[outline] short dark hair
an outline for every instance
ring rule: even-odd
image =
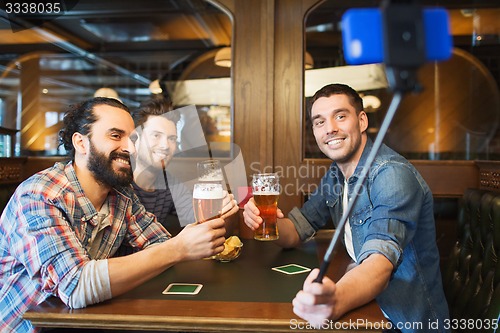
[[[74,105],[70,105],[64,116],[63,122],[64,126],[59,132],[59,142],[65,149],[71,159],[74,159],[75,151],[72,141],[73,134],[77,132],[86,135],[91,134],[91,125],[97,121],[99,117],[94,113],[94,108],[99,105],[107,105],[125,110],[126,112],[130,113],[129,108],[115,98],[96,97]]]
[[[336,94],[342,94],[347,96],[349,100],[351,105],[355,108],[357,114],[364,110],[363,105],[363,101],[359,94],[355,90],[349,86],[344,84],[337,83],[333,84],[330,84],[323,87],[314,94],[310,101],[310,113],[313,105],[315,101],[322,97],[329,97]]]
[[[164,116],[175,124],[181,119],[179,113],[174,111],[173,108],[172,102],[168,99],[161,95],[154,95],[150,98],[141,103],[139,109],[134,112],[133,116],[136,128],[142,125],[147,121],[149,116]]]

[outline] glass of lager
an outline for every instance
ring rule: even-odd
[[[218,183],[223,184],[224,179],[222,170],[220,164],[219,160],[210,159],[203,161],[197,163],[198,179],[199,182]]]
[[[279,238],[277,226],[277,204],[280,190],[279,183],[279,179],[277,173],[266,173],[262,174],[253,174],[252,186],[253,196],[256,205],[260,212],[260,216],[263,220],[263,222],[260,226],[254,233],[254,239],[265,241],[275,240]]]
[[[197,223],[201,223],[215,218],[220,218],[222,209],[224,195],[222,185],[218,183],[197,183],[194,185],[193,196],[193,203],[194,215]]]

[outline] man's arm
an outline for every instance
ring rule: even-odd
[[[177,236],[162,243],[158,243],[136,253],[126,256],[102,260],[91,260],[85,264],[77,286],[69,298],[67,305],[72,308],[80,308],[106,300],[132,289],[160,273],[177,262],[208,257],[222,251],[224,240],[223,236],[225,232],[223,219],[216,219],[201,224],[188,226]]]
[[[290,219],[286,218],[279,218],[278,221],[278,225],[279,239],[274,242],[284,248],[291,248],[299,246],[301,244],[301,240],[293,223]]]
[[[294,313],[316,326],[320,326],[325,320],[330,319],[335,320],[347,312],[371,301],[387,287],[393,270],[393,265],[385,256],[376,253],[370,255],[360,264],[345,274],[336,284],[329,277],[324,277],[321,284],[312,281],[317,277],[320,270],[316,269],[311,272],[304,283],[303,290],[299,291],[293,301]]]
[[[108,259],[108,267],[110,284],[112,296],[114,297],[130,290],[159,274],[176,263],[181,261],[198,259],[212,256],[222,251],[224,247],[224,237],[225,231],[223,219],[215,219],[201,224],[191,225],[186,226],[178,235],[164,242],[127,256]]]

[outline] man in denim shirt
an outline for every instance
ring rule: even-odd
[[[375,298],[396,331],[410,332],[419,331],[434,331],[445,332],[444,325],[449,316],[441,280],[438,249],[436,243],[432,193],[419,173],[407,160],[386,146],[382,145],[366,179],[363,190],[346,224],[343,240],[347,251],[355,264],[336,284],[326,276],[321,284],[312,282],[318,275],[318,269],[312,271],[293,301],[294,312],[318,327],[328,319],[337,319],[348,311],[367,303]],[[373,145],[366,133],[368,121],[360,96],[350,87],[340,84],[332,84],[321,88],[312,98],[311,116],[315,138],[319,147],[333,162],[327,174],[323,177],[319,188],[304,205],[302,209],[294,208],[286,219],[280,211],[278,225],[280,238],[277,243],[285,247],[295,246],[309,239],[331,218],[337,224],[349,200],[353,199],[354,187]],[[252,229],[256,229],[262,220],[252,198],[245,207],[244,216],[246,224]]]

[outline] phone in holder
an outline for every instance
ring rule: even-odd
[[[382,14],[380,8],[362,8],[358,9],[350,9],[345,12],[341,20],[342,30],[342,37],[344,48],[344,56],[347,63],[351,65],[378,63],[384,62],[384,42],[382,22]],[[448,12],[444,9],[440,8],[424,8],[422,15],[424,28],[425,46],[425,58],[429,61],[441,61],[451,58],[452,40],[450,33]]]

